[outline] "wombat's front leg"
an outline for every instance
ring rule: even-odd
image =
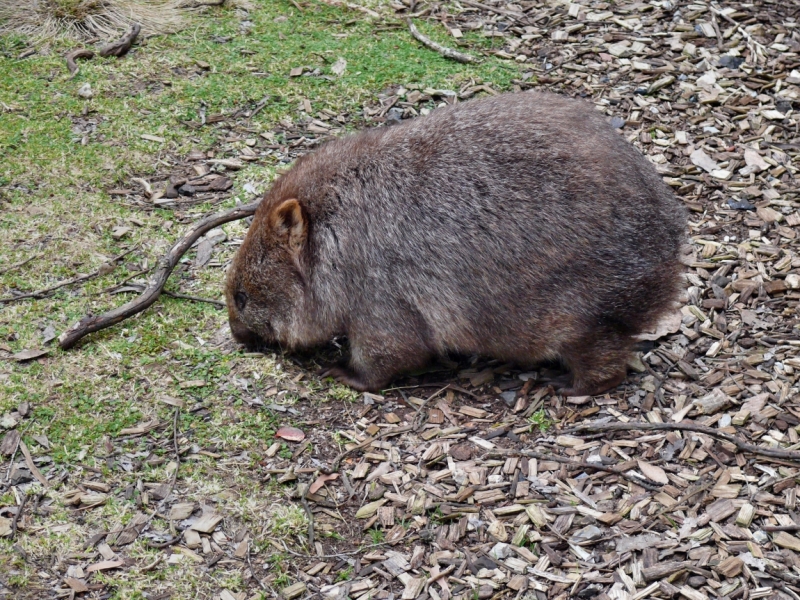
[[[369,379],[358,374],[346,366],[338,366],[325,370],[322,374],[323,377],[331,377],[340,382],[358,391],[375,391],[381,389],[388,381],[382,383],[377,383]]]
[[[572,384],[568,387],[559,389],[558,393],[568,396],[600,395],[620,385],[626,379],[626,367],[627,361],[630,356],[630,339],[613,331],[594,332],[593,336],[574,346],[562,356],[572,372]]]
[[[340,366],[330,369],[326,374],[359,391],[377,391],[386,387],[396,375],[423,367],[432,359],[433,353],[427,347],[423,340],[416,336],[414,332],[399,332],[381,331],[377,328],[366,328],[370,335],[361,335],[351,332],[349,337],[350,347],[350,360],[347,367]]]

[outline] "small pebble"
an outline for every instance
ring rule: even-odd
[[[738,69],[745,61],[744,57],[739,57],[727,55],[724,55],[719,59],[718,66],[731,69]]]

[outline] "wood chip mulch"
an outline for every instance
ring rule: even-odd
[[[320,384],[306,387],[304,370],[287,363],[287,377],[248,402],[251,408],[281,411],[301,431],[285,430],[260,459],[259,475],[282,487],[309,516],[312,526],[289,547],[275,541],[275,552],[292,556],[292,581],[278,590],[285,598],[440,600],[596,598],[600,600],[800,598],[800,516],[796,502],[800,476],[800,335],[798,315],[800,296],[800,191],[796,177],[800,152],[800,5],[785,0],[717,3],[658,0],[625,3],[477,2],[408,2],[392,4],[400,17],[437,19],[450,33],[453,47],[477,55],[487,52],[527,67],[516,88],[545,88],[593,100],[625,137],[644,152],[690,210],[686,302],[671,334],[657,341],[631,365],[635,372],[615,392],[594,398],[560,398],[551,391],[548,369],[522,373],[510,365],[477,361],[407,379],[384,395],[363,394],[357,406],[341,402],[282,404],[282,397],[313,398]],[[286,162],[340,127],[336,115],[312,114],[310,108],[300,121],[250,143],[242,130],[227,153],[194,157],[150,189],[124,190],[131,203],[191,205],[193,194],[225,193],[196,187],[222,185],[227,173],[249,157]],[[217,512],[192,515],[168,489],[155,490],[160,512],[173,516],[181,536],[158,541],[172,554],[247,562],[250,579],[270,581],[269,563],[263,554],[251,556],[241,538]],[[430,89],[402,81],[363,107],[364,121],[390,124],[478,94],[497,94],[491,81],[470,81],[455,90]],[[107,560],[94,569],[113,568],[116,547],[148,532],[144,521],[117,532],[98,550]],[[464,34],[473,30],[492,40],[491,50],[469,47]],[[75,501],[88,505],[103,489],[88,489]],[[11,530],[13,515],[6,514],[0,524]]]
[[[398,15],[437,19],[452,33],[452,47],[479,53],[462,42],[464,32],[476,31],[493,40],[493,54],[531,67],[515,85],[520,89],[544,87],[593,100],[620,132],[645,153],[691,211],[686,303],[675,332],[643,354],[626,386],[600,398],[558,398],[531,375],[504,365],[481,363],[455,380],[439,377],[442,386],[392,391],[384,397],[365,395],[362,411],[346,424],[331,411],[337,437],[350,451],[337,462],[331,449],[330,421],[322,421],[291,460],[266,459],[265,466],[314,515],[314,536],[297,549],[296,582],[282,591],[286,597],[441,599],[520,597],[535,599],[800,598],[800,515],[796,514],[800,461],[800,403],[797,372],[800,368],[798,234],[800,200],[796,178],[800,148],[797,111],[800,106],[800,7],[787,2],[669,2],[498,3],[396,3]],[[490,82],[471,81],[457,90],[433,90],[407,83],[386,91],[364,114],[389,124],[480,93],[497,93]],[[350,538],[337,542],[331,532]]]

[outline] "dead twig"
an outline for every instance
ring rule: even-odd
[[[188,4],[183,6],[183,8],[191,8],[189,9],[197,8],[217,6],[223,6],[226,0],[209,0],[202,2],[196,2],[192,4]]]
[[[178,421],[180,414],[180,409],[179,407],[175,409],[173,420],[173,428],[172,435],[174,458],[176,465],[171,476],[167,491],[159,503],[147,519],[147,524],[158,514],[174,488],[176,482],[180,464],[180,453],[178,443]],[[180,535],[176,537],[180,540]]]
[[[767,525],[762,527],[763,530],[767,532],[791,532],[800,531],[800,525],[791,525],[771,526]]]
[[[248,121],[252,120],[257,114],[263,110],[270,100],[270,96],[267,96],[261,100],[253,110],[247,118]]]
[[[10,462],[9,462],[5,477],[5,484],[8,484],[7,487],[10,487],[10,480],[11,472],[13,467],[16,454],[19,449],[20,442],[22,441],[22,437],[27,431],[31,423],[29,423],[25,429],[22,434],[20,434],[16,441],[15,446],[11,454]]]
[[[625,479],[650,491],[661,491],[661,484],[649,480],[643,477],[634,476],[613,467],[599,464],[577,461],[557,455],[529,450],[501,449],[497,449],[489,452],[488,456],[506,457],[516,455],[543,460],[557,462],[579,468],[601,471],[620,476]]]
[[[119,283],[108,287],[98,292],[96,292],[92,295],[99,295],[113,292],[121,288],[133,279],[142,275],[148,273],[156,267],[151,267],[146,269],[139,271],[129,276]],[[144,290],[144,286],[138,286],[137,284],[133,284],[133,287],[140,287]]]
[[[422,411],[428,403],[450,387],[450,384],[448,384],[438,390],[431,395],[425,400],[416,408],[416,412],[412,426],[413,431],[418,431],[422,427],[423,423],[422,419],[423,415]]]
[[[285,541],[281,540],[282,543],[286,552],[295,556],[307,559],[316,559],[339,558],[345,556],[352,556],[363,552],[369,549],[391,545],[395,545],[404,542],[407,544],[419,539],[419,536],[414,535],[407,538],[405,537],[393,541],[376,543],[362,546],[357,550],[326,555],[308,555],[296,552],[288,548]]]
[[[662,431],[672,431],[676,430],[687,431],[704,434],[719,440],[730,443],[742,451],[768,457],[800,461],[800,451],[792,451],[761,447],[740,440],[734,436],[712,428],[692,423],[645,423],[641,422],[621,423],[591,423],[579,425],[565,430],[561,433],[567,434],[585,432],[605,432],[639,430],[646,431],[651,430]]]
[[[170,546],[175,544],[179,542],[183,539],[182,536],[178,535],[164,542],[154,542],[151,540],[146,540],[146,543],[149,548],[156,549],[162,549]]]
[[[722,35],[717,22],[715,13],[712,10],[711,15],[711,20],[712,26],[715,32],[717,40],[717,47],[720,52],[724,52],[724,43]]]
[[[0,276],[10,272],[22,267],[30,262],[39,258],[43,255],[42,254],[38,254],[25,259],[25,260],[0,270]]]
[[[343,2],[340,0],[318,0],[323,3],[332,6],[342,8],[347,8],[353,10],[357,10],[362,12],[374,18],[379,19],[380,15],[376,12],[366,7],[355,4],[348,2]]]
[[[226,308],[226,304],[221,301],[173,292],[166,290],[162,292],[165,295],[175,298],[188,300],[201,303],[208,303],[223,309]]]
[[[450,565],[442,571],[428,579],[425,583],[424,589],[428,589],[437,581],[448,576],[455,569],[455,565]]]
[[[139,573],[144,573],[152,570],[160,563],[163,558],[163,555],[159,554],[152,562],[146,565],[138,570]]]
[[[50,293],[68,285],[72,285],[92,279],[103,274],[107,273],[103,265],[97,270],[89,274],[83,275],[67,280],[62,281],[50,287],[12,297],[0,298],[0,304],[10,303],[20,300],[31,298],[35,298],[39,299],[44,297]],[[117,262],[138,248],[138,245],[113,258],[108,264],[112,264]]]
[[[738,32],[747,39],[748,44],[752,46],[751,49],[756,56],[760,55],[764,57],[766,49],[764,45],[758,42],[736,21],[728,15],[723,13],[721,9],[713,4],[709,7],[713,14],[715,14],[719,16],[735,26]]]
[[[412,427],[409,425],[382,432],[374,437],[370,437],[353,447],[340,453],[334,460],[330,469],[320,469],[323,473],[328,475],[337,472],[340,464],[343,458],[352,453],[367,447],[377,440],[402,434],[411,431]]]
[[[690,499],[714,487],[715,482],[713,482],[702,486],[694,490],[681,499],[679,503],[671,507],[665,507],[656,514],[657,518],[665,514],[677,511],[687,507]]]
[[[422,34],[409,18],[406,21],[413,37],[427,47],[437,52],[446,58],[452,59],[462,63],[477,63],[478,59],[470,55],[462,53],[447,47],[441,45]]]
[[[20,438],[18,446],[25,459],[26,465],[36,479],[45,487],[50,487],[50,483],[47,479],[34,464],[32,456],[24,441]]]
[[[308,537],[309,549],[313,549],[315,540],[314,516],[306,498],[310,486],[305,488],[300,498],[301,503],[308,517],[308,529],[307,533]]]
[[[12,540],[16,537],[18,522],[22,514],[26,504],[27,500],[27,494],[22,494],[22,501],[15,514],[12,520],[11,527],[11,532],[10,539]]]
[[[253,567],[252,562],[250,556],[251,553],[248,551],[246,558],[250,571],[253,575],[253,577],[262,589],[266,591],[268,587],[259,577],[255,575],[255,570]]]
[[[159,266],[147,287],[142,294],[124,305],[98,316],[87,315],[59,336],[59,344],[62,349],[69,349],[88,334],[107,328],[143,311],[153,304],[161,294],[168,277],[183,255],[197,239],[210,230],[223,224],[253,215],[260,201],[251,204],[239,206],[224,212],[212,215],[200,221],[160,259]]]
[[[65,56],[67,67],[72,77],[76,76],[79,70],[79,67],[76,61],[77,58],[91,59],[95,56],[93,50],[83,49],[77,49],[69,52]]]
[[[141,27],[138,23],[134,23],[129,31],[119,40],[103,47],[99,52],[100,57],[104,57],[113,56],[120,57],[124,56],[128,52],[141,31]]]
[[[89,274],[80,276],[59,282],[53,286],[32,292],[11,297],[0,298],[0,304],[4,304],[31,298],[40,299],[44,297],[51,292],[55,291],[63,287],[84,282],[100,275],[99,270]]]

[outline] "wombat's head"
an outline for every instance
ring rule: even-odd
[[[308,232],[308,217],[297,199],[289,199],[261,206],[229,270],[226,285],[226,296],[231,331],[237,341],[252,346],[277,343],[291,347],[296,345],[295,333],[304,291],[303,271],[302,267]]]

